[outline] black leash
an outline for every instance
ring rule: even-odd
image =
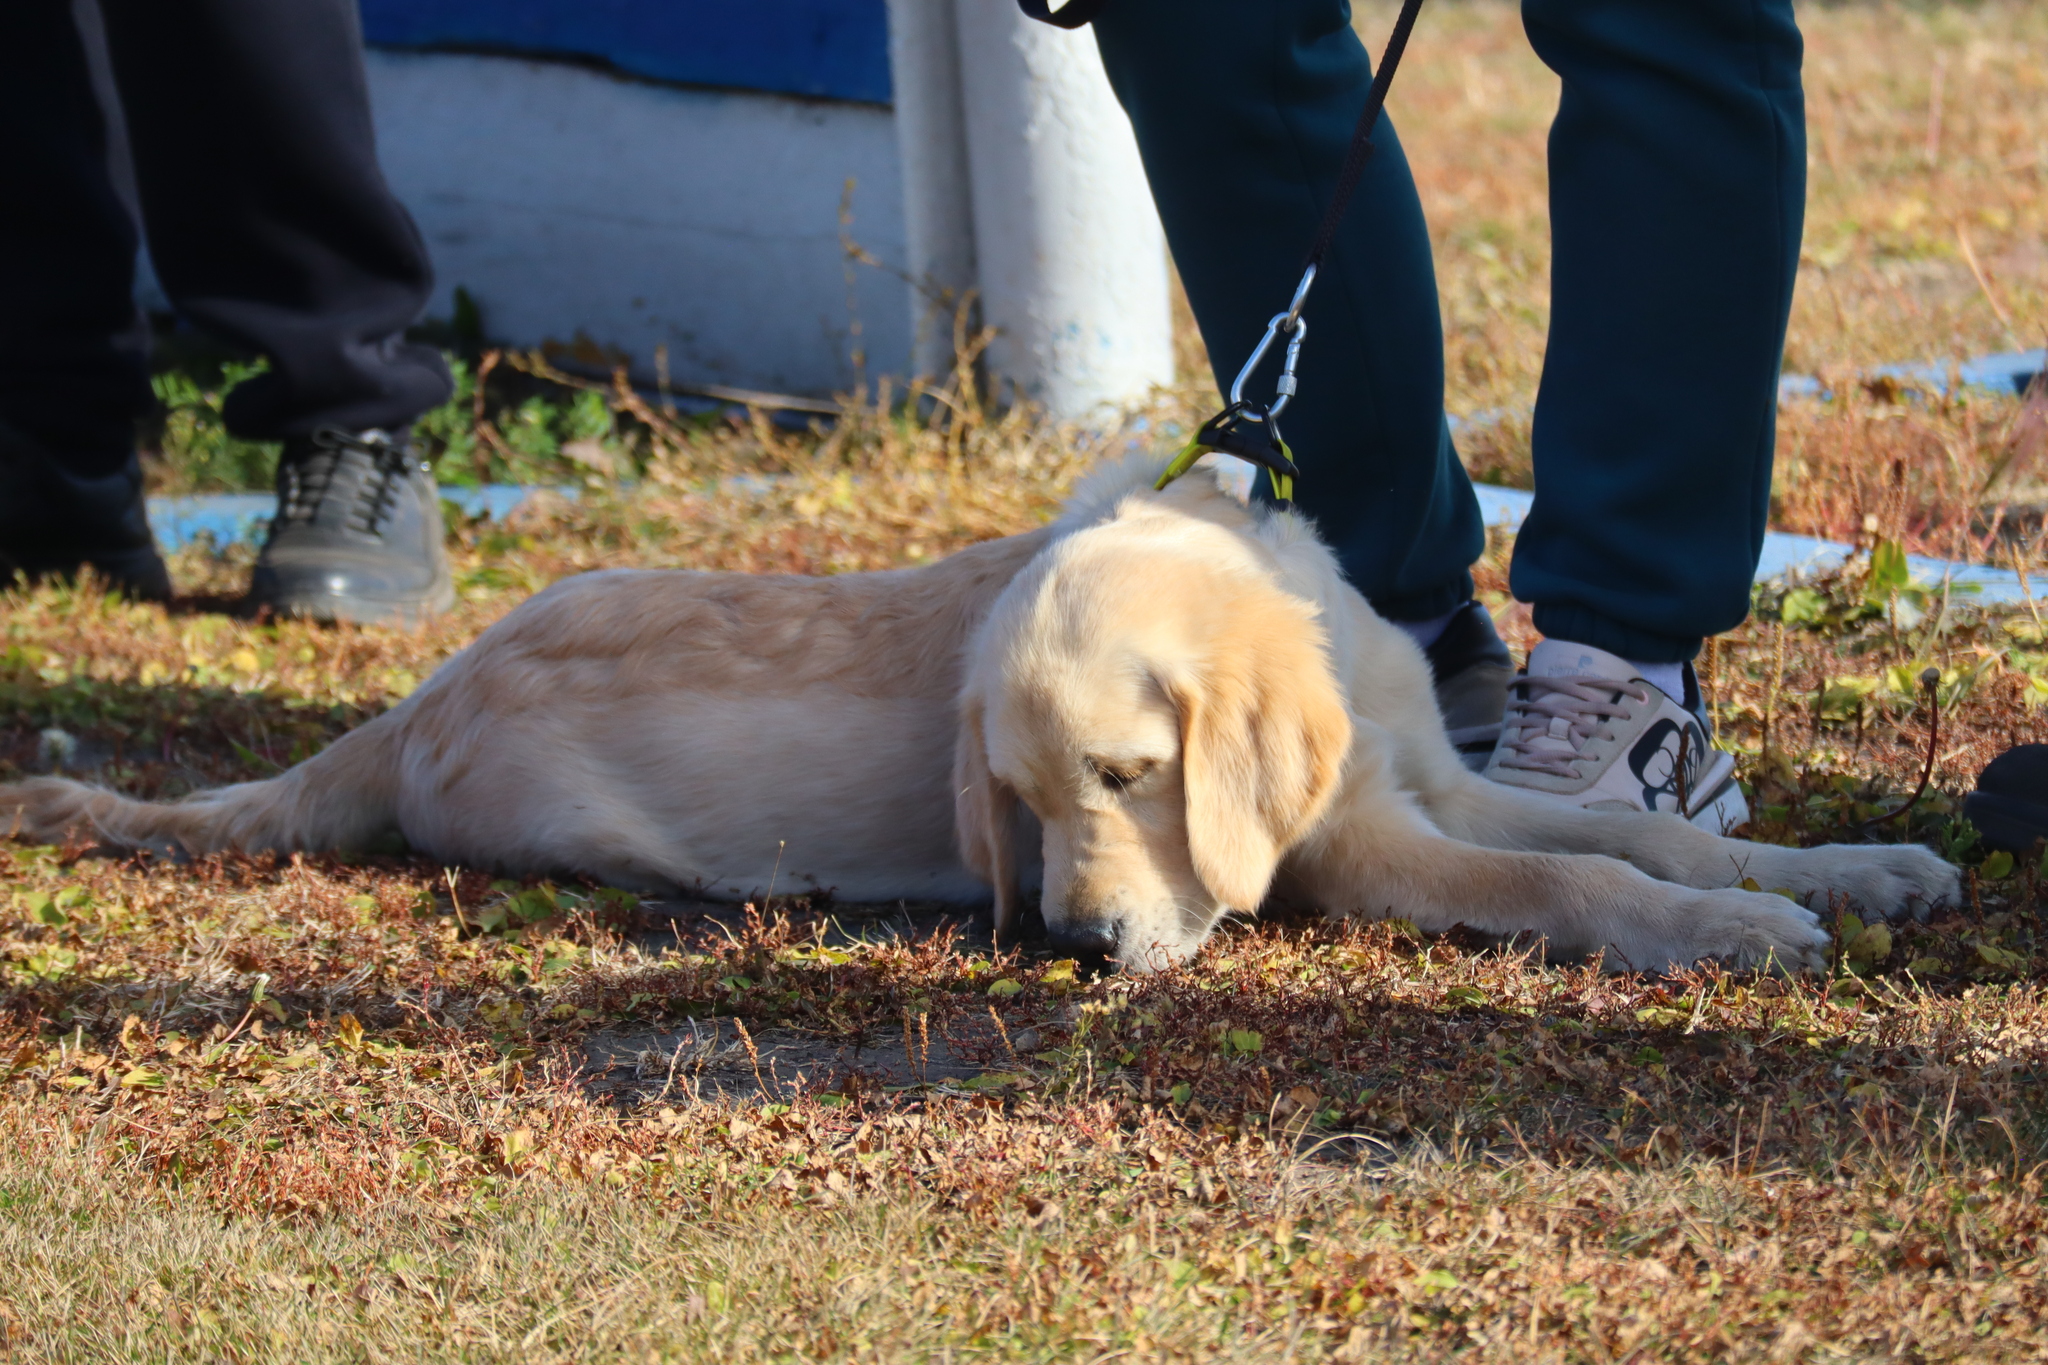
[[[1323,263],[1374,147],[1370,138],[1382,113],[1391,83],[1405,51],[1423,0],[1404,0],[1375,73],[1366,104],[1355,127],[1334,195],[1322,221],[1305,265],[1312,271]],[[1098,7],[1108,1],[1098,0]]]
[[[1276,504],[1283,508],[1291,505],[1294,479],[1300,472],[1278,428],[1278,416],[1297,393],[1296,365],[1308,329],[1301,312],[1374,150],[1372,135],[1382,114],[1389,89],[1412,32],[1423,0],[1404,0],[1351,139],[1331,201],[1325,211],[1288,308],[1269,321],[1265,333],[1233,383],[1226,408],[1209,421],[1175,457],[1154,487],[1163,489],[1206,453],[1223,452],[1266,468]],[[1025,15],[1069,30],[1085,25],[1106,9],[1111,0],[1069,0],[1059,11],[1051,11],[1048,0],[1018,0]],[[1274,398],[1263,405],[1246,399],[1244,388],[1281,335],[1288,337]]]

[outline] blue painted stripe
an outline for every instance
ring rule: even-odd
[[[600,61],[630,74],[666,81],[873,103],[891,100],[885,0],[360,0],[366,38],[373,45],[413,49],[477,49]]]

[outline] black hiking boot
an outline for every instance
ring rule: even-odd
[[[1425,653],[1432,669],[1435,697],[1449,737],[1468,768],[1476,772],[1484,768],[1500,736],[1509,687],[1516,675],[1512,656],[1496,632],[1489,611],[1475,599],[1459,609]]]
[[[113,472],[91,478],[69,471],[46,445],[10,424],[0,420],[0,577],[10,584],[18,573],[34,580],[50,577],[71,578],[88,567],[109,587],[135,599],[162,602],[171,596],[171,583],[148,526],[140,462],[132,450]]]
[[[278,509],[252,577],[250,604],[284,614],[329,621],[416,625],[454,605],[455,595],[443,545],[443,524],[437,488],[427,468],[413,454],[407,432],[322,430],[287,441],[277,470]]]

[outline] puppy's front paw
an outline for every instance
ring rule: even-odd
[[[1892,846],[1825,846],[1802,852],[1800,870],[1802,885],[1795,888],[1810,905],[1824,911],[1830,894],[1843,894],[1860,914],[1896,921],[1911,917],[1924,922],[1935,908],[1960,902],[1960,871],[1926,848],[1912,844]]]
[[[1636,969],[1671,970],[1689,967],[1702,959],[1715,958],[1739,968],[1794,972],[1804,969],[1825,970],[1830,939],[1817,914],[1780,895],[1731,889],[1687,893],[1672,907],[1674,924],[1680,926],[1670,942],[1642,948],[1640,958],[1625,944],[1615,944],[1615,951]]]

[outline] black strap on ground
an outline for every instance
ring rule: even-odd
[[[1075,29],[1087,24],[1107,7],[1109,0],[1070,0],[1058,11],[1050,10],[1049,0],[1019,0],[1020,7],[1028,17],[1066,29]]]
[[[1322,265],[1373,150],[1371,137],[1382,112],[1392,80],[1401,61],[1423,0],[1404,0],[1374,76],[1366,104],[1358,119],[1335,190],[1305,264],[1313,266]]]

